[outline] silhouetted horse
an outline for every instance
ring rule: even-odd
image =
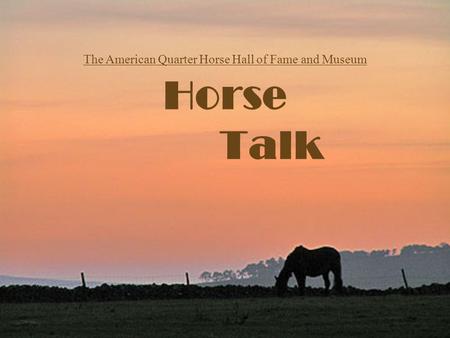
[[[300,245],[294,249],[287,257],[284,266],[276,280],[275,286],[279,297],[283,295],[287,289],[288,281],[292,274],[293,273],[297,281],[300,294],[304,295],[306,276],[313,277],[322,276],[325,284],[325,292],[328,293],[330,285],[329,272],[332,271],[334,276],[334,288],[338,293],[342,290],[342,285],[340,255],[338,251],[331,247],[323,247],[313,250],[309,250]]]

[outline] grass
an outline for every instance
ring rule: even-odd
[[[449,336],[450,328],[448,317],[450,310],[450,296],[394,296],[357,297],[311,297],[232,299],[222,300],[214,299],[173,300],[110,302],[23,304],[0,304],[0,337],[253,337],[442,337]]]

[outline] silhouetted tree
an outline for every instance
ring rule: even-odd
[[[206,271],[204,272],[200,275],[200,279],[206,282],[208,282],[212,280],[212,277],[210,272]]]
[[[388,256],[389,256],[390,252],[389,250],[373,250],[375,251],[371,251],[369,255],[371,257],[378,258],[382,258]]]
[[[224,280],[223,275],[221,272],[214,272],[212,275],[212,280],[216,282],[222,281]]]

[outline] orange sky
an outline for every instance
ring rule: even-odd
[[[437,244],[450,239],[450,97],[449,5],[442,1],[382,1],[304,2],[246,1],[189,2],[125,1],[70,1],[63,5],[54,0],[38,1],[5,1],[0,4],[0,38],[3,47],[0,59],[0,189],[0,274],[8,274],[75,278],[81,269],[95,276],[178,275],[186,270],[195,275],[204,270],[243,267],[246,263],[275,256],[284,256],[298,243],[308,246],[333,245],[340,249],[398,248],[409,243]],[[83,53],[102,55],[179,55],[251,53],[310,56],[317,53],[368,57],[368,67],[230,68],[173,67],[83,68]],[[287,94],[287,106],[280,110],[192,110],[165,111],[164,106],[164,82],[169,80],[197,86],[281,86]],[[276,135],[281,130],[305,130],[321,139],[318,144],[326,159],[322,161],[282,161],[226,160],[225,136],[219,130],[248,130],[251,135]]]

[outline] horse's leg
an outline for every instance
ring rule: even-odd
[[[325,294],[328,295],[330,286],[329,273],[329,271],[328,271],[322,275],[323,279],[324,279],[325,289]]]
[[[299,290],[299,293],[302,297],[305,293],[305,290],[306,276],[303,274],[299,272],[294,272],[294,275],[297,281],[298,286]]]
[[[342,278],[340,261],[333,267],[332,271],[334,276],[334,284],[333,288],[338,292],[341,292],[342,290],[343,283]]]

